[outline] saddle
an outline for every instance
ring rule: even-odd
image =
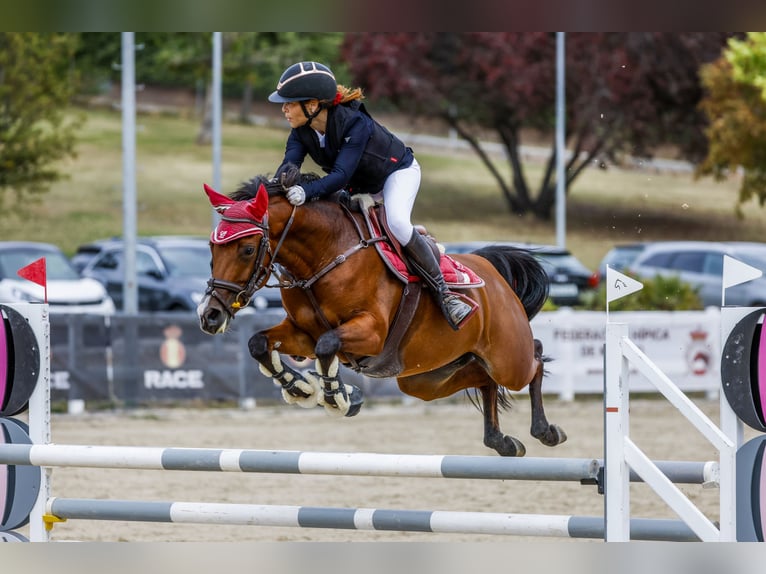
[[[358,360],[350,359],[351,369],[373,377],[396,377],[402,370],[399,348],[402,340],[409,327],[417,309],[424,284],[423,280],[410,270],[400,244],[388,228],[384,205],[376,202],[370,194],[359,194],[352,196],[343,193],[338,201],[348,212],[349,217],[354,220],[351,210],[362,214],[370,237],[379,255],[390,272],[405,284],[401,300],[385,342],[383,350],[379,355],[367,357]],[[484,281],[475,272],[446,254],[443,249],[422,226],[415,229],[429,241],[438,258],[445,281],[450,289],[466,289],[484,286]],[[474,305],[478,304],[464,295],[460,295]]]
[[[371,238],[385,237],[389,241],[379,241],[374,244],[380,256],[393,275],[405,283],[421,282],[422,278],[410,271],[406,258],[403,254],[401,246],[389,229],[386,218],[384,205],[376,202],[369,194],[352,195],[347,201],[350,208],[355,208],[363,215]],[[441,271],[449,288],[459,290],[484,286],[484,281],[472,270],[445,253],[444,247],[440,244],[421,226],[416,226],[416,230],[427,239],[439,261]]]

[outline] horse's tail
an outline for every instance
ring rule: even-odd
[[[530,320],[541,310],[549,294],[549,279],[547,274],[538,259],[529,250],[503,245],[490,245],[477,250],[472,253],[487,259],[499,272],[518,296]]]

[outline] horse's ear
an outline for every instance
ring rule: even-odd
[[[249,201],[248,206],[248,211],[256,220],[262,220],[268,209],[269,200],[268,193],[263,183],[261,183],[258,188],[255,198]]]
[[[222,212],[236,202],[228,197],[219,193],[206,184],[202,184],[212,206],[219,212]]]

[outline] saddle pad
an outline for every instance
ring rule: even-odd
[[[484,281],[475,272],[444,253],[443,247],[439,245],[441,255],[439,264],[446,283],[452,289],[483,287]],[[402,258],[386,240],[375,243],[376,249],[386,265],[397,277],[405,283],[421,281],[420,277],[410,274]],[[374,239],[383,236],[381,228],[383,224],[375,208],[379,206],[369,193],[353,196],[365,218],[368,230]]]
[[[445,281],[449,287],[455,289],[480,287],[484,285],[484,281],[474,271],[457,261],[447,254],[442,253],[440,259],[440,268],[444,277]],[[392,249],[386,242],[377,243],[377,245],[382,256],[386,258],[389,264],[388,267],[398,274],[403,281],[408,282],[421,281],[420,277],[410,274],[401,258]]]

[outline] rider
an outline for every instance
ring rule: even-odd
[[[291,187],[286,194],[288,201],[296,206],[344,189],[351,193],[382,193],[390,231],[401,245],[418,273],[430,287],[450,326],[456,331],[471,313],[472,307],[448,289],[439,266],[438,258],[425,238],[415,230],[410,220],[413,206],[420,184],[420,167],[410,148],[371,117],[362,102],[362,89],[350,89],[338,84],[330,68],[320,63],[307,61],[294,64],[286,69],[280,78],[276,90],[268,97],[269,101],[282,104],[282,110],[292,129],[287,141],[284,159],[277,173],[288,163],[300,166],[307,154],[328,174],[315,181]]]

